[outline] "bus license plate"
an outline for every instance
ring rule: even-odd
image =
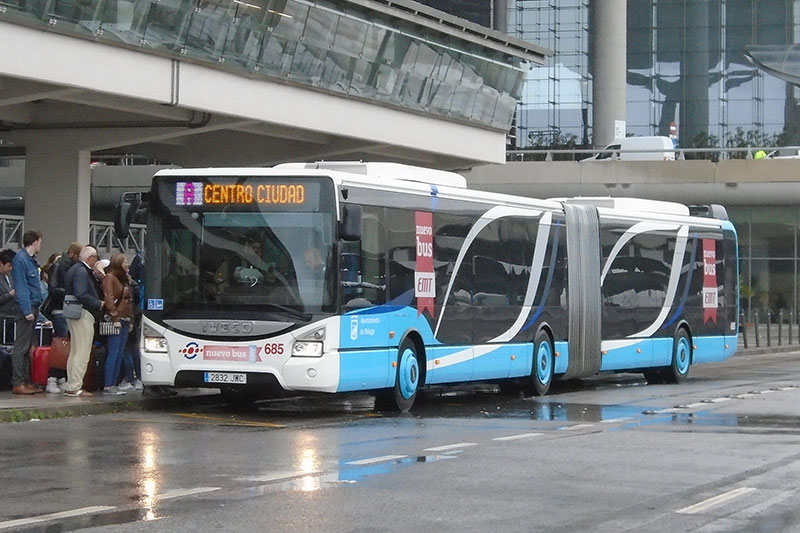
[[[232,384],[247,384],[247,375],[243,373],[213,372],[204,372],[204,382],[207,383]]]

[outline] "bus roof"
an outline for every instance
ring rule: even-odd
[[[182,176],[285,176],[289,174],[300,176],[329,176],[341,185],[348,184],[352,186],[385,187],[389,190],[404,191],[420,194],[431,194],[433,187],[444,187],[436,192],[438,196],[539,209],[560,209],[561,204],[574,204],[593,205],[603,210],[609,210],[625,215],[645,218],[654,216],[661,219],[691,218],[704,225],[719,226],[722,220],[713,215],[704,217],[693,216],[688,206],[679,203],[635,198],[601,197],[550,198],[544,199],[504,194],[466,188],[466,179],[457,173],[395,163],[373,162],[333,162],[285,163],[270,167],[242,167],[163,169],[156,173],[155,177]]]

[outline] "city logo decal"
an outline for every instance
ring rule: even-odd
[[[188,342],[185,347],[179,350],[179,353],[182,353],[186,359],[192,360],[204,350],[195,342]]]

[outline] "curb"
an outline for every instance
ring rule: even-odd
[[[124,400],[104,402],[96,402],[88,401],[84,404],[54,405],[38,407],[0,407],[0,423],[11,423],[38,420],[45,420],[115,413],[145,411],[166,408],[170,409],[191,407],[201,405],[205,406],[218,404],[222,401],[219,394],[200,394],[197,395],[159,396],[128,400]]]
[[[800,351],[800,344],[758,347],[752,346],[748,348],[745,348],[740,344],[734,356],[741,355],[752,355],[775,354],[796,352]]]

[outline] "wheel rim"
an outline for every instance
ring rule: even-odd
[[[414,395],[417,389],[419,376],[419,369],[417,359],[414,351],[410,348],[406,348],[401,355],[398,378],[400,391],[403,398],[408,399]]]
[[[688,340],[685,338],[681,338],[678,343],[676,351],[676,369],[678,373],[682,375],[688,372],[690,361],[690,352]]]
[[[537,378],[539,382],[545,385],[549,383],[552,372],[552,353],[548,342],[542,342],[539,346],[536,355],[536,360],[535,362],[536,366]]]

